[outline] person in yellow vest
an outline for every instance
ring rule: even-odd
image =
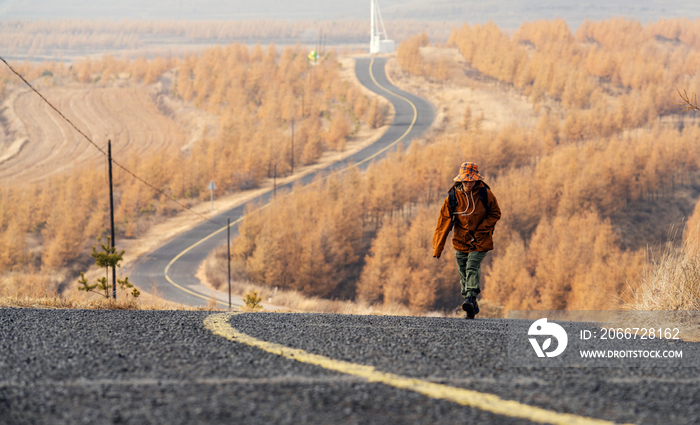
[[[312,50],[308,56],[308,59],[314,64],[316,64],[318,60],[318,53],[316,50]]]
[[[440,258],[450,230],[454,229],[452,241],[459,272],[461,287],[461,294],[464,299],[462,306],[466,318],[473,319],[479,312],[477,297],[480,292],[480,266],[488,251],[493,250],[493,231],[501,213],[497,200],[479,172],[477,164],[466,162],[461,165],[459,173],[454,179],[454,184],[450,190],[442,206],[433,238],[433,257]]]

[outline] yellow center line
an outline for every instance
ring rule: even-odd
[[[202,299],[207,300],[211,299],[211,297],[204,296],[198,292],[188,289],[172,280],[169,275],[169,270],[172,265],[184,255],[193,249],[209,239],[227,229],[227,225],[221,228],[190,246],[181,252],[168,263],[164,271],[164,276],[168,282],[177,288],[189,294]],[[233,225],[242,221],[243,217],[241,217],[230,224]],[[228,303],[217,299],[217,303],[228,306]]]
[[[347,171],[352,167],[360,165],[374,158],[383,153],[404,139],[408,133],[412,130],[417,120],[417,108],[410,100],[385,88],[378,83],[374,76],[372,69],[374,58],[372,58],[369,67],[369,71],[372,81],[380,88],[390,94],[408,102],[412,107],[414,114],[412,121],[407,130],[396,140],[378,152],[363,160],[331,173],[318,181],[323,181],[337,174]],[[204,295],[199,292],[189,289],[175,282],[168,274],[171,266],[184,255],[204,242],[227,229],[228,226],[224,226],[188,247],[172,259],[167,265],[164,270],[164,277],[173,286],[189,294],[204,300],[210,300],[211,297]],[[240,218],[230,224],[232,226],[242,221],[245,216],[241,216]],[[269,202],[252,212],[257,212],[269,206]],[[217,299],[217,303],[224,306],[228,306],[228,303]],[[284,196],[292,195],[291,191]]]
[[[170,278],[168,273],[171,266],[184,255],[204,242],[227,229],[228,225],[217,230],[190,246],[173,258],[167,265],[164,271],[164,275],[167,281],[177,288],[185,292],[202,299],[208,300],[212,297],[208,297],[200,293],[184,287],[178,284]],[[237,224],[243,220],[245,216],[241,216],[240,218],[230,223],[231,226]],[[216,301],[221,305],[228,306],[228,303],[217,299]],[[259,211],[271,205],[268,203],[254,211]]]
[[[233,316],[241,313],[221,313],[208,316],[204,321],[204,326],[214,334],[235,342],[258,348],[266,352],[304,363],[315,365],[326,369],[365,379],[369,382],[384,384],[399,389],[413,391],[431,398],[443,400],[505,416],[524,419],[540,423],[590,425],[614,424],[613,422],[571,414],[555,412],[521,403],[516,401],[503,399],[496,395],[439,384],[376,370],[373,366],[362,365],[339,360],[270,342],[260,340],[234,329],[229,322]]]
[[[372,81],[380,88],[388,93],[405,101],[410,104],[413,110],[414,114],[413,118],[411,123],[405,132],[396,140],[383,149],[371,156],[362,161],[361,161],[354,165],[359,165],[372,159],[394,146],[398,143],[405,138],[405,137],[413,128],[417,119],[417,109],[414,103],[407,98],[391,91],[384,87],[379,84],[375,78],[372,70],[372,66],[374,62],[374,58],[371,59],[369,72]]]

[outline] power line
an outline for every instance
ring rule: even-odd
[[[107,153],[94,142],[59,110],[52,104],[17,71],[2,57],[0,55],[0,60],[16,75],[33,91],[61,117],[67,122],[92,145],[106,157],[108,156]],[[134,173],[113,159],[111,160],[115,165],[134,178],[155,191],[161,194],[184,209],[189,211],[205,219],[206,220],[219,226],[223,226],[223,224],[216,222],[183,204],[173,197],[169,195],[164,191],[156,187]]]
[[[66,117],[55,107],[38,91],[17,71],[7,62],[4,58],[0,57],[0,60],[5,63],[11,71],[15,74],[32,90],[66,121],[79,133],[90,143],[104,155],[107,156],[107,153],[95,143],[84,133],[79,129]]]

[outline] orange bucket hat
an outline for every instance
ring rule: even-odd
[[[459,173],[454,179],[455,182],[474,181],[483,180],[483,176],[479,174],[477,163],[465,162],[461,164]]]

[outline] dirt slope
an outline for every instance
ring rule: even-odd
[[[146,155],[169,148],[179,148],[186,142],[186,135],[178,124],[161,113],[145,87],[78,88],[70,87],[42,89],[45,97],[79,128],[105,150],[108,138],[112,140],[114,157],[118,160],[126,160],[126,153]],[[0,149],[0,182],[25,182],[41,180],[51,175],[61,173],[75,167],[94,166],[102,162],[102,154],[89,143],[34,93],[27,90],[12,97],[5,103],[3,126],[7,133]]]

